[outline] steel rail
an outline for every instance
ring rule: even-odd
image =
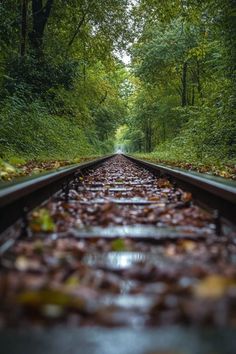
[[[0,232],[2,232],[20,218],[24,215],[24,209],[31,210],[38,205],[63,188],[66,183],[73,178],[76,173],[92,167],[95,167],[113,156],[115,154],[65,168],[55,172],[50,172],[42,176],[38,176],[29,180],[14,184],[0,190]],[[177,183],[181,188],[191,192],[195,201],[205,207],[216,210],[226,219],[236,224],[236,188],[234,187],[204,178],[201,174],[194,174],[165,166],[156,164],[135,158],[133,156],[122,154],[131,161],[159,175],[166,175]]]
[[[1,233],[24,215],[24,209],[31,210],[57,192],[70,180],[74,177],[77,172],[82,171],[88,168],[95,167],[115,155],[109,155],[104,157],[79,164],[70,167],[64,168],[59,171],[54,172],[50,172],[45,175],[36,177],[29,180],[20,182],[0,190],[0,233]]]
[[[236,224],[236,187],[224,184],[217,181],[210,180],[206,178],[200,173],[192,173],[153,163],[140,159],[134,157],[129,155],[124,154],[122,155],[138,165],[148,169],[149,170],[160,175],[165,175],[177,183],[177,185],[192,193],[193,198],[195,202],[206,208],[219,212],[219,215],[222,216],[234,224]]]

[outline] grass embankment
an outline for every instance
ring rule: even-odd
[[[99,158],[99,155],[95,155],[93,156],[81,157],[71,160],[52,160],[44,161],[34,160],[30,160],[27,162],[21,158],[10,158],[11,163],[4,161],[0,159],[0,182],[4,182],[11,181],[18,177],[32,176],[48,171],[54,170],[74,164],[81,163],[98,158]]]
[[[13,164],[15,158],[19,163],[28,161],[34,159],[40,160],[67,159],[73,159],[79,156],[86,156],[97,153],[88,141],[82,128],[78,126],[76,119],[70,119],[66,117],[49,114],[42,106],[37,107],[37,101],[36,103],[26,106],[15,106],[6,104],[1,111],[0,142],[0,158]]]
[[[184,156],[184,154],[178,154],[178,150],[174,153],[170,150],[166,150],[162,149],[162,150],[149,153],[143,153],[135,154],[136,158],[144,159],[156,163],[160,163],[168,165],[174,167],[182,168],[191,171],[210,174],[228,179],[236,180],[236,161],[228,161],[220,160],[210,157],[206,157],[202,159],[196,158],[189,156]]]
[[[13,98],[4,104],[0,111],[0,180],[6,181],[11,180],[16,177],[30,175],[40,173],[46,170],[50,170],[97,157],[105,153],[94,137],[94,133],[88,126],[84,127],[79,124],[76,118],[62,116],[49,114],[47,109],[41,103],[36,101],[29,104],[21,100],[13,101]]]

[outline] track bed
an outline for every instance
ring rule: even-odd
[[[93,326],[114,327],[146,328],[178,325],[207,326],[213,329],[232,327],[236,326],[236,239],[233,231],[228,230],[226,235],[216,235],[217,228],[213,215],[201,209],[192,202],[190,193],[183,191],[165,177],[160,177],[120,156],[116,156],[94,169],[88,169],[85,173],[77,175],[64,191],[54,196],[45,204],[28,215],[29,225],[18,241],[1,257],[0,290],[1,303],[0,324],[2,328],[20,328],[56,327],[62,324],[68,328]]]

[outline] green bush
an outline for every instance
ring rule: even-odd
[[[233,117],[228,112],[228,120],[218,111],[217,107],[209,107],[204,105],[200,107],[190,107],[182,110],[183,119],[188,120],[184,124],[179,134],[174,139],[168,140],[164,143],[158,145],[153,154],[164,160],[181,161],[191,162],[196,161],[205,163],[209,162],[213,162],[217,163],[222,162],[228,163],[234,161],[236,154],[236,145],[234,141],[236,133],[235,123]]]
[[[66,117],[49,115],[47,110],[41,101],[35,101],[29,104],[15,95],[6,101],[0,113],[0,156],[5,159],[9,159],[13,156],[29,159],[60,159],[72,159],[78,156],[84,156],[99,153],[88,142],[83,131],[78,125],[76,120],[70,120]]]

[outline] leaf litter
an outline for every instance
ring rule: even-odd
[[[128,326],[135,327],[175,325],[236,326],[236,236],[232,231],[220,237],[216,237],[213,216],[195,205],[192,200],[191,194],[176,187],[165,177],[160,178],[146,170],[137,166],[121,156],[117,156],[94,169],[87,170],[83,177],[79,176],[71,184],[66,198],[64,192],[50,199],[44,207],[36,209],[29,215],[30,238],[20,239],[0,258],[0,327],[41,326],[55,326],[62,324],[70,326]],[[119,227],[138,228],[145,233],[145,226],[159,230],[165,228],[167,235],[170,228],[177,229],[181,237],[174,239],[163,238],[155,241],[125,237],[104,238],[102,232],[108,229],[114,232]],[[95,236],[85,238],[81,236],[87,228],[99,228],[100,232]],[[141,205],[136,201],[140,198],[152,203]],[[121,199],[130,200],[130,204],[117,204]],[[104,202],[97,203],[98,198]],[[185,235],[192,235],[190,239]]]

